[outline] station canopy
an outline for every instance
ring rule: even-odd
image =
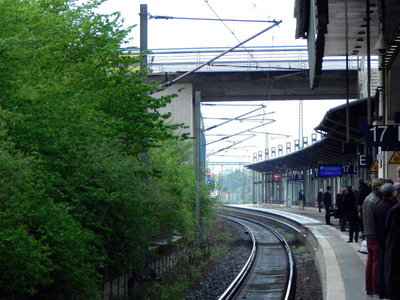
[[[265,160],[246,165],[247,168],[256,171],[266,173],[283,173],[293,171],[311,169],[317,169],[319,165],[323,164],[342,165],[350,165],[354,163],[358,150],[358,145],[363,142],[367,128],[367,99],[362,99],[349,102],[348,107],[349,122],[348,131],[346,124],[347,104],[340,105],[327,111],[320,124],[314,128],[317,132],[323,134],[322,139],[300,150],[275,158]],[[349,142],[347,142],[347,134],[348,132]]]

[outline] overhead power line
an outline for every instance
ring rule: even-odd
[[[243,117],[244,116],[248,115],[254,112],[264,108],[264,106],[262,106],[260,107],[255,109],[249,112],[243,114],[237,117],[229,119],[229,120],[216,125],[214,125],[210,127],[205,129],[205,131],[207,131],[218,127],[228,123],[234,120],[237,120]]]
[[[274,122],[276,120],[274,120],[267,123],[262,124],[246,130],[233,134],[229,135],[218,140],[213,141],[206,144],[207,146],[214,143],[219,142],[220,142],[234,136],[240,135],[246,132],[250,132],[250,131],[269,124]]]
[[[233,103],[235,104],[216,103],[201,103],[202,106],[247,106],[251,107],[252,106],[261,107],[265,106],[262,104],[239,104]]]
[[[256,23],[254,22],[263,23],[273,23],[277,21],[273,20],[258,20],[238,19],[222,19],[216,18],[218,19],[212,18],[201,18],[183,17],[163,16],[154,16],[150,15],[149,18],[152,19],[167,19],[165,20],[173,19],[184,20],[203,21],[217,21],[222,22],[220,21],[233,22],[251,22]]]
[[[251,40],[274,27],[279,25],[282,21],[274,21],[274,23],[268,27],[266,28],[240,43],[234,46],[220,54],[213,58],[190,71],[187,72],[172,80],[166,82],[160,85],[160,88],[165,87],[171,86],[172,85],[183,78],[193,73],[207,65],[208,65],[214,61],[235,49],[241,46],[247,42]]]
[[[232,148],[232,147],[244,142],[254,137],[256,135],[252,135],[252,136],[246,138],[231,145],[215,151],[207,154],[207,157],[214,155],[217,153],[221,152],[228,149]]]
[[[231,30],[223,20],[217,13],[213,8],[208,1],[209,0],[204,0],[207,5],[211,10],[214,14],[221,22],[226,28],[234,37],[238,42],[240,42],[239,38],[236,35],[233,30]],[[241,45],[248,53],[257,66],[260,66],[259,62],[258,62],[254,56],[254,54],[249,51],[245,46]],[[281,22],[280,20],[278,24],[275,22],[278,22],[274,19],[275,20],[271,21],[277,25]],[[269,74],[267,72],[267,78],[269,78]],[[269,99],[269,95],[268,93],[268,97]],[[253,4],[254,6],[254,3]]]

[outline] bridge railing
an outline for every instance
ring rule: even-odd
[[[258,71],[263,70],[267,71],[272,70],[306,70],[309,68],[308,61],[308,52],[306,46],[251,46],[253,47],[239,48],[234,50],[226,54],[220,58],[201,69],[201,71]],[[218,47],[206,47],[204,48],[177,48],[155,49],[149,51],[148,60],[150,69],[155,73],[164,72],[184,72],[189,71],[210,60],[230,48]],[[346,60],[344,56],[337,56],[335,57],[325,57],[323,63],[323,69],[328,70],[342,70],[346,69]],[[360,57],[355,56],[349,56],[349,69],[355,70],[359,68]],[[140,51],[136,48],[127,48],[122,50],[125,54],[137,55]],[[377,58],[372,58],[372,67],[376,67],[377,63]]]

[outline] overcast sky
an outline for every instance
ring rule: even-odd
[[[247,20],[283,20],[277,28],[265,33],[252,41],[247,45],[285,45],[304,44],[304,41],[294,39],[295,20],[293,16],[293,6],[294,0],[167,0],[145,0],[141,1],[125,0],[110,0],[102,5],[102,12],[120,11],[127,25],[139,24],[139,18],[140,4],[147,4],[149,14],[153,16],[164,16],[194,18],[203,18]],[[227,28],[221,21],[196,21],[172,19],[168,20],[158,19],[150,19],[148,23],[148,45],[150,49],[161,48],[171,48],[217,46],[232,46],[238,43],[236,38],[242,41],[270,25],[266,23],[226,22]],[[139,46],[139,25],[133,30],[131,46]]]

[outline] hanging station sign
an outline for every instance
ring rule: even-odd
[[[366,141],[368,146],[382,147],[382,151],[395,151],[400,150],[400,125],[374,125],[369,127],[367,135],[367,139]]]

